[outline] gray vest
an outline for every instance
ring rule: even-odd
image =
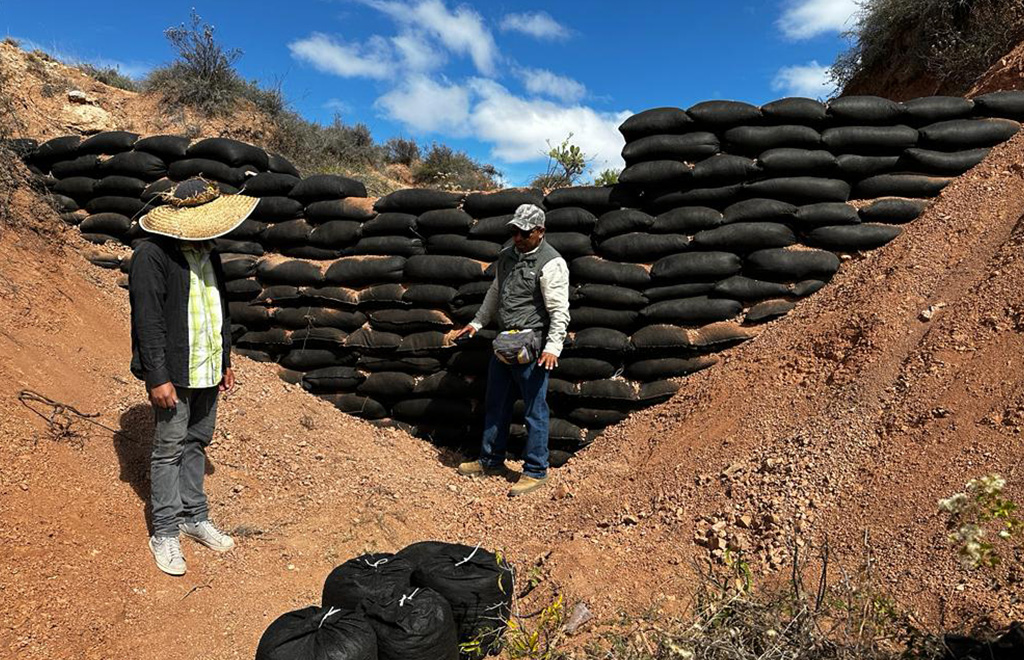
[[[550,261],[560,257],[559,253],[544,240],[532,254],[524,255],[513,247],[508,247],[500,252],[497,262],[497,280],[499,292],[498,330],[519,330],[532,329],[544,333],[548,327],[549,319],[539,282],[542,268]]]

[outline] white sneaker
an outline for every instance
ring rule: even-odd
[[[218,552],[226,552],[232,549],[235,545],[233,539],[219,530],[209,520],[205,520],[194,523],[179,523],[179,529],[184,535],[189,537],[211,549]]]
[[[186,573],[186,564],[178,537],[166,537],[154,536],[149,539],[149,546],[159,569],[169,575],[180,576]]]

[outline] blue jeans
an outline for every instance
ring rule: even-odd
[[[525,365],[506,365],[492,355],[488,371],[485,405],[485,417],[480,460],[483,465],[496,468],[504,463],[514,403],[520,398],[524,400],[527,432],[527,441],[525,446],[523,474],[535,478],[542,478],[546,476],[548,465],[549,410],[546,398],[549,375],[549,371],[535,362]]]

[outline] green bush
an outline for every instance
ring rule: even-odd
[[[594,183],[595,186],[606,186],[618,184],[618,179],[620,174],[620,170],[610,169],[605,169],[598,174],[595,178]]]
[[[136,82],[129,77],[121,73],[117,67],[105,67],[101,68],[89,63],[80,63],[77,66],[82,72],[100,82],[111,86],[130,91],[138,91],[140,87]]]
[[[553,146],[548,142],[549,149],[547,153],[548,161],[546,171],[533,179],[531,186],[547,190],[575,185],[586,170],[588,158],[579,147],[571,143],[573,135],[571,132],[559,146]]]
[[[434,143],[423,159],[414,169],[415,184],[447,190],[493,190],[499,186],[500,172],[492,165],[479,163],[463,152],[454,150],[448,146]]]
[[[411,166],[421,159],[421,152],[417,143],[413,140],[400,137],[395,137],[388,140],[385,145],[387,162]]]
[[[1001,0],[864,0],[855,25],[846,35],[854,41],[852,47],[837,58],[830,71],[832,79],[840,89],[864,76],[892,68],[895,62],[893,53],[899,53],[898,63],[907,67],[908,77],[928,75],[938,80],[949,93],[965,92],[976,78],[1024,38],[1024,3]]]

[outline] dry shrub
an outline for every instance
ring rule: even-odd
[[[417,185],[447,190],[493,190],[499,187],[498,179],[501,173],[492,165],[479,163],[463,152],[454,150],[449,146],[434,143],[431,147],[424,159],[414,167],[414,180]]]

